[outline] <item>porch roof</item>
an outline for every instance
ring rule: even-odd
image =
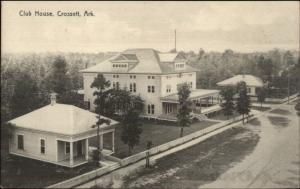
[[[200,98],[203,98],[218,94],[219,92],[219,90],[214,90],[200,89],[196,89],[191,91],[189,99],[192,100]],[[162,97],[161,100],[163,102],[173,102],[178,103],[178,94],[176,93],[172,93],[174,94],[171,94],[167,96]]]

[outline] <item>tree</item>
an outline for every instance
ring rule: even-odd
[[[190,126],[191,122],[191,114],[190,116],[191,109],[190,107],[191,103],[188,99],[191,92],[188,85],[186,83],[180,86],[179,85],[178,92],[179,104],[179,108],[177,116],[177,121],[179,126],[181,127],[180,136],[181,138],[183,135],[183,128],[186,127]]]
[[[230,86],[228,87],[226,87],[221,90],[221,93],[220,93],[224,100],[224,101],[221,105],[224,109],[224,115],[228,117],[226,118],[229,119],[229,116],[234,114],[233,113],[234,109],[235,109],[233,101],[233,97],[235,93],[235,88]]]
[[[267,93],[265,88],[263,87],[261,88],[257,88],[256,91],[257,97],[257,101],[261,103],[261,107],[262,109],[262,104],[265,100]]]
[[[108,124],[110,123],[110,120],[108,119],[101,118],[101,114],[105,111],[103,110],[105,99],[104,90],[111,85],[109,81],[106,81],[105,77],[101,74],[98,74],[96,78],[94,80],[91,85],[91,88],[96,88],[95,92],[92,94],[97,97],[96,98],[94,102],[95,106],[96,104],[95,112],[99,115],[97,116],[98,120],[96,124],[97,125],[93,125],[92,128],[97,127],[97,149],[96,154],[94,157],[97,162],[97,165],[99,165],[100,155],[101,155],[100,142],[100,138],[99,134],[100,130],[100,126],[105,123]]]
[[[104,93],[105,89],[109,87],[110,86],[110,82],[106,80],[104,76],[102,74],[98,74],[97,76],[92,83],[90,87],[92,88],[96,88],[95,92],[92,94],[97,97],[96,98],[94,102],[95,106],[96,104],[95,112],[100,115],[104,113],[105,98],[106,94]]]
[[[128,154],[131,155],[134,147],[135,146],[139,144],[140,135],[142,132],[141,123],[140,125],[139,118],[139,112],[132,108],[129,111],[125,113],[124,118],[122,122],[123,123],[122,128],[121,139],[124,143],[128,145]]]
[[[15,82],[15,85],[13,94],[11,102],[12,117],[17,117],[30,112],[39,107],[40,105],[40,101],[38,97],[38,89],[36,81],[27,73],[24,73],[20,72],[18,77]]]
[[[67,75],[68,70],[67,68],[67,64],[64,57],[60,56],[57,56],[54,61],[52,67],[52,71],[49,79],[50,83],[50,88],[56,93],[60,96],[67,92],[68,89],[70,89],[69,77]]]
[[[237,111],[241,114],[243,115],[243,125],[244,123],[244,115],[246,114],[248,115],[250,111],[250,99],[248,95],[247,94],[247,90],[246,83],[242,81],[237,84],[238,97],[237,102]]]
[[[100,161],[99,163],[101,154],[100,143],[100,136],[99,131],[100,133],[100,127],[102,124],[106,124],[108,125],[110,124],[110,120],[108,119],[101,118],[99,114],[98,117],[97,115],[98,120],[95,126],[94,124],[92,127],[93,128],[97,127],[97,149],[95,153],[94,151],[93,157],[96,162],[97,165],[100,166]]]

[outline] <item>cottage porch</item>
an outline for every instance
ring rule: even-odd
[[[71,167],[75,167],[83,164],[88,162],[92,157],[92,152],[98,148],[89,144],[89,140],[93,140],[96,141],[97,135],[93,135],[93,136],[75,141],[59,140],[57,140],[57,164],[64,166]],[[104,133],[100,133],[99,138],[99,142],[101,153],[104,156],[110,155],[114,153],[115,149],[114,148],[114,128],[113,130],[107,131]],[[104,147],[103,142],[103,135],[106,134],[111,134],[111,147],[109,148]]]

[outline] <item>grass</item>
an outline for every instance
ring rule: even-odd
[[[139,145],[135,146],[132,153],[135,154],[146,150],[147,149],[146,145],[148,141],[152,141],[153,146],[152,147],[160,145],[176,139],[180,136],[180,127],[177,126],[176,123],[157,123],[153,121],[143,120],[142,130],[144,130],[140,136],[140,140]],[[122,127],[121,125],[116,128],[115,133],[115,152],[114,156],[119,158],[123,158],[128,157],[128,146],[122,142],[121,137]],[[208,127],[219,122],[207,121],[203,121],[201,122],[195,122],[189,127],[184,128],[184,135],[187,135],[197,131]],[[111,139],[109,135],[108,137],[104,137],[104,144],[110,147]],[[93,140],[90,140],[90,145],[96,145],[95,137]]]
[[[217,179],[221,174],[225,172],[237,162],[241,161],[247,154],[251,153],[259,140],[259,135],[244,127],[236,127],[212,137],[201,143],[179,152],[168,156],[158,161],[155,166],[150,169],[145,169],[127,177],[123,187],[128,188],[128,187],[143,188],[187,188],[197,188],[201,185],[211,182]]]
[[[279,109],[275,109],[269,112],[272,113],[282,115],[289,115],[292,113],[287,110],[282,109],[278,108]]]
[[[266,111],[271,109],[271,107],[260,107],[254,106],[250,108],[252,109],[260,111]]]
[[[216,112],[218,113],[214,115],[209,118],[212,119],[224,121],[228,120],[241,115],[242,114],[240,114],[236,111],[233,112],[233,115],[228,116],[228,117],[224,115],[224,110],[220,110],[222,111]]]
[[[289,122],[291,121],[285,117],[273,116],[268,116],[269,119],[272,124],[273,125],[278,127],[279,128],[287,127]]]
[[[48,163],[17,156],[11,155],[7,158],[4,159],[2,156],[1,163],[1,185],[6,188],[40,188],[48,186],[62,181],[93,170],[97,168],[94,163],[88,163],[74,168],[70,168],[58,166]]]

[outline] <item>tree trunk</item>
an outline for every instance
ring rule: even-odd
[[[183,127],[181,127],[180,137],[183,137]]]
[[[243,125],[244,123],[244,113],[243,115]]]
[[[132,154],[132,147],[131,149],[130,145],[128,145],[128,153],[130,157]]]

